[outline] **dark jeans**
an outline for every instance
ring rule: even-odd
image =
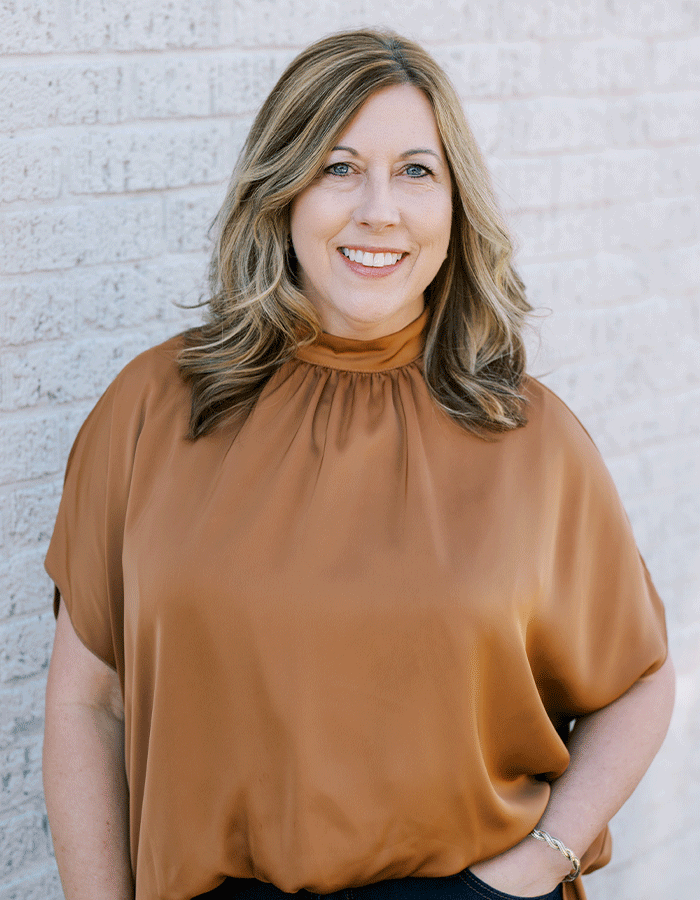
[[[466,869],[453,875],[444,877],[410,877],[386,880],[363,886],[344,889],[325,895],[317,894],[302,890],[294,894],[285,893],[271,884],[252,879],[236,879],[228,878],[214,890],[199,896],[204,900],[275,900],[362,900],[522,900],[514,895],[504,893],[489,886]],[[529,900],[562,900],[562,888],[560,884],[553,892]]]

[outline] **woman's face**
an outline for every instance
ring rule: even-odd
[[[369,339],[398,331],[420,315],[424,305],[423,294],[447,256],[452,216],[452,191],[448,166],[430,103],[424,93],[410,84],[384,88],[366,101],[325,160],[322,172],[291,204],[291,237],[299,264],[302,289],[319,313],[324,331],[340,336]]]

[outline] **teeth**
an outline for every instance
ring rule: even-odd
[[[358,262],[367,267],[383,267],[396,264],[403,254],[399,253],[377,253],[375,254],[358,250],[341,247],[341,252],[352,261]]]

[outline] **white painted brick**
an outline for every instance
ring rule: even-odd
[[[554,297],[552,303],[562,306],[541,322],[541,345],[533,362],[539,370],[554,369],[578,359],[585,366],[595,360],[633,354],[640,359],[640,387],[657,391],[676,389],[682,392],[693,387],[700,379],[699,342],[691,337],[695,329],[695,311],[692,299],[656,296],[627,305],[581,310],[567,309],[565,297]]]
[[[697,607],[697,592],[698,570],[700,566],[699,552],[700,542],[700,532],[688,532],[683,534],[673,534],[670,541],[647,548],[644,557],[658,591],[666,607],[666,619],[669,632],[673,634],[698,625]]]
[[[600,353],[602,324],[601,315],[596,316],[589,311],[571,310],[564,308],[553,313],[542,320],[540,325],[541,345],[538,349],[536,365],[538,369],[556,367],[568,362],[587,359]]]
[[[653,444],[662,445],[675,439],[687,438],[696,440],[700,434],[698,411],[700,407],[700,391],[690,391],[684,394],[651,400],[648,394],[642,393],[637,384],[633,401],[605,408],[584,409],[598,404],[595,400],[583,399],[570,387],[566,371],[551,374],[544,379],[576,412],[585,411],[586,424],[604,456],[629,452],[641,447]],[[596,397],[594,384],[588,397]]]
[[[14,283],[0,284],[0,333],[5,345],[22,345],[55,338],[65,338],[85,329],[107,331],[129,327],[138,328],[149,322],[173,323],[173,331],[200,320],[200,313],[181,311],[175,304],[197,302],[204,288],[206,259],[194,259],[189,255],[184,260],[173,257],[163,260],[81,268],[77,268],[61,274],[24,276]]]
[[[20,67],[0,69],[0,122],[9,122],[11,129],[36,128],[58,125],[108,123],[119,122],[124,116],[126,91],[124,66],[109,64],[99,65],[51,64],[33,65],[27,64]]]
[[[53,612],[49,610],[41,614],[25,617],[16,617],[11,620],[0,623],[0,680],[7,684],[34,676],[45,676],[48,668],[55,628]]]
[[[10,408],[20,409],[50,403],[66,403],[98,397],[124,365],[143,349],[148,338],[144,328],[144,333],[111,333],[107,335],[84,337],[74,343],[56,342],[50,345],[25,348],[5,352],[3,360],[3,403]]]
[[[302,46],[332,31],[342,27],[338,21],[338,11],[333,0],[319,0],[313,5],[297,0],[283,0],[282,4],[276,0],[257,0],[254,11],[248,3],[238,1],[230,5],[227,15],[222,20],[221,40],[223,44],[244,47],[264,45],[276,47],[290,45]],[[347,27],[352,27],[364,13],[364,0],[348,0],[343,6],[343,17],[348,23]]]
[[[182,124],[115,128],[88,131],[82,134],[70,153],[70,190],[74,193],[116,193],[186,186],[221,181],[230,175],[238,148],[233,143],[230,124],[214,121]]]
[[[419,0],[389,0],[379,5],[367,0],[348,0],[340,10],[334,0],[319,0],[312,4],[298,0],[257,0],[254,14],[246,2],[238,2],[222,8],[221,29],[221,42],[226,45],[245,47],[270,46],[274,47],[303,46],[331,32],[351,27],[386,27],[396,29],[407,36],[420,41],[450,40],[452,36],[493,37],[497,10],[489,8],[496,4],[482,4],[475,0],[464,2],[449,0],[430,8],[430,14],[426,16],[426,6]]]
[[[690,139],[697,140],[700,136],[700,94],[695,91],[652,96],[646,100],[649,139],[655,142],[666,143]]]
[[[639,254],[630,256],[631,264],[644,273],[646,286],[650,292],[658,294],[668,292],[679,294],[695,294],[695,300],[697,304],[697,293],[700,286],[700,243],[689,246],[673,246],[656,251],[652,254]],[[696,321],[697,311],[694,315]]]
[[[7,213],[0,219],[0,228],[9,238],[0,248],[0,268],[7,273],[14,273],[69,268],[76,266],[152,257],[163,249],[163,227],[161,202],[156,198],[135,198],[105,201],[99,204],[93,204],[46,207],[19,212]]]
[[[63,415],[61,420],[60,433],[62,469],[65,469],[65,464],[77,433],[95,404],[97,397],[88,400],[72,404],[62,408]]]
[[[6,882],[4,886],[0,887],[0,900],[63,900],[64,896],[61,887],[58,871],[53,860],[47,867],[39,870],[30,870],[26,876]]]
[[[495,4],[497,11],[497,37],[510,40],[524,38],[547,38],[574,35],[583,37],[595,35],[600,31],[597,0],[558,0],[554,3],[549,0],[525,0],[514,6],[510,0],[497,0]]]
[[[496,39],[498,28],[499,11],[497,3],[481,3],[477,0],[448,0],[426,6],[423,0],[387,0],[379,4],[366,0],[347,5],[348,12],[353,11],[353,20],[364,27],[382,27],[396,30],[410,38],[422,42],[461,40]],[[329,31],[328,22],[338,18],[338,11],[331,3],[325,0],[323,7],[324,16],[312,24],[313,29],[324,27]],[[309,6],[304,2],[306,9],[318,10],[317,5]],[[300,35],[302,43],[306,40]],[[343,13],[347,10],[344,4]],[[338,24],[338,28],[345,26]]]
[[[8,492],[8,544],[15,549],[45,547],[52,533],[61,493],[63,477],[44,483],[40,483],[27,487],[16,488]]]
[[[599,7],[597,0],[564,0],[556,2],[537,3],[537,0],[531,0],[526,6],[544,6],[546,19],[546,29],[543,36],[550,37],[576,35],[583,38],[596,35],[600,30],[600,24],[598,19]],[[503,12],[510,20],[518,18],[508,0],[504,0]],[[518,14],[523,8],[519,3],[517,8]],[[510,21],[507,27],[512,27]]]
[[[78,50],[150,50],[212,46],[212,4],[194,0],[166,0],[160,3],[144,3],[116,4],[107,0],[69,0],[68,4],[70,20],[70,48]]]
[[[554,205],[556,194],[556,186],[559,180],[559,159],[550,157],[535,159],[512,159],[502,160],[495,157],[489,160],[489,167],[495,187],[502,205],[505,209],[547,207]]]
[[[16,552],[12,554],[4,554],[0,562],[0,620],[41,612],[50,608],[53,589],[43,566],[45,554],[45,546]],[[62,455],[62,470],[65,465],[65,455]]]
[[[211,243],[207,233],[213,219],[223,200],[223,192],[221,188],[195,194],[183,194],[168,198],[166,202],[166,215],[167,249],[172,252],[202,251],[211,247]]]
[[[633,498],[627,501],[626,508],[642,553],[646,553],[656,547],[670,544],[675,536],[685,534],[698,536],[700,532],[700,510],[695,492],[686,485],[671,494],[662,493]]]
[[[691,146],[681,146],[658,148],[657,153],[657,166],[654,187],[656,193],[662,195],[669,195],[700,194],[700,144],[695,143]]]
[[[675,632],[689,627],[697,623],[697,586],[700,561],[698,557],[700,544],[700,534],[684,536],[686,546],[675,540],[669,547],[675,554],[668,569],[669,573],[668,577],[663,577],[661,567],[654,568],[657,573],[656,584],[660,594],[666,605],[666,615],[669,629]]]
[[[256,112],[278,79],[290,58],[290,53],[259,52],[255,53],[247,52],[234,56],[230,54],[220,55],[212,69],[213,92],[212,97],[212,110],[216,115],[243,116]]]
[[[609,105],[597,99],[561,98],[548,97],[522,101],[503,102],[503,117],[497,147],[500,152],[535,153],[570,150],[604,148],[608,143],[608,123],[610,116]]]
[[[608,353],[635,353],[653,365],[662,357],[662,362],[677,363],[679,373],[683,366],[684,342],[691,337],[694,326],[694,310],[690,298],[671,298],[663,296],[653,296],[632,304],[599,311],[598,316],[601,325],[600,340],[600,349],[605,348]],[[686,363],[691,373],[693,367]]]
[[[4,416],[3,426],[0,435],[0,485],[17,481],[40,478],[57,472],[59,468],[58,441],[58,415],[53,412],[49,415],[33,416]]]
[[[71,301],[62,288],[61,279],[32,276],[20,282],[0,282],[0,346],[18,344],[63,337],[73,333],[74,325],[74,315]]]
[[[681,701],[676,710],[675,720],[681,719],[680,733],[689,737],[697,736],[698,724],[700,718],[697,714],[697,704],[700,700],[700,693],[696,677],[697,661],[700,650],[700,622],[697,620],[686,628],[680,629],[673,634],[673,653],[680,691]],[[693,754],[695,768],[698,764],[697,754]]]
[[[689,39],[668,41],[659,41],[653,45],[653,70],[654,80],[657,85],[667,87],[685,87],[693,85],[700,85],[700,37],[696,36]]]
[[[3,774],[0,784],[0,809],[6,811],[15,810],[30,801],[41,802],[43,796],[41,770],[42,755],[41,750],[41,743],[30,738],[25,738],[13,746],[0,753],[0,770]]]
[[[695,484],[700,478],[700,457],[697,452],[697,445],[692,441],[685,440],[641,449],[636,452],[607,460],[608,467],[622,496],[629,502],[631,498],[652,494],[672,494],[690,484]]]
[[[29,678],[22,683],[20,688],[16,685],[9,687],[0,684],[0,708],[4,711],[0,721],[0,750],[5,751],[21,742],[36,739],[41,741],[43,731],[46,678]]]
[[[700,223],[696,203],[691,199],[658,199],[638,203],[618,204],[601,217],[600,246],[614,250],[656,249],[697,240],[700,235]]]
[[[200,320],[201,315],[195,312],[184,314],[174,306],[176,302],[192,302],[197,300],[203,288],[204,265],[196,265],[189,257],[183,260],[172,258],[165,264],[158,262],[140,263],[116,268],[84,270],[77,278],[73,272],[64,279],[67,293],[75,295],[76,315],[76,327],[82,331],[86,329],[105,331],[126,328],[140,328],[146,323],[157,322],[172,323],[172,332]]]
[[[130,112],[134,118],[206,117],[211,115],[216,68],[215,61],[208,56],[174,55],[169,54],[143,57],[130,67],[129,78],[131,89]]]
[[[649,286],[649,276],[637,259],[629,255],[600,251],[585,259],[556,261],[550,263],[534,262],[521,266],[527,284],[533,284],[539,302],[589,307],[610,306],[645,293]]]
[[[658,160],[654,150],[641,150],[609,151],[600,154],[566,155],[558,159],[559,176],[558,189],[554,195],[558,204],[607,202],[619,199],[639,199],[652,194]]]
[[[532,42],[517,44],[486,44],[436,48],[434,54],[439,63],[445,68],[460,96],[465,98],[500,97],[530,94],[542,90],[543,80],[540,71],[541,47]]]
[[[46,813],[39,810],[28,810],[4,819],[0,831],[0,857],[3,861],[3,876],[9,880],[22,871],[42,863],[47,863],[51,857],[48,821]]]
[[[625,147],[647,146],[649,142],[649,103],[636,94],[616,99],[610,98],[605,104],[605,125],[606,137],[605,146],[618,148]]]
[[[548,43],[543,52],[542,69],[550,90],[568,95],[594,92],[598,94],[629,90],[637,91],[649,83],[650,55],[647,43],[640,40],[605,39],[594,41],[569,40]]]
[[[606,0],[605,9],[608,27],[615,33],[622,33],[646,35],[658,35],[666,33],[683,33],[697,28],[700,23],[700,11],[694,2],[687,3],[682,0],[627,0]]]
[[[468,122],[476,140],[483,153],[487,156],[504,150],[506,141],[503,136],[506,125],[506,120],[503,105],[499,103],[483,101],[479,102],[471,101],[466,106],[465,110]]]
[[[655,392],[680,392],[693,389],[700,384],[700,341],[688,336],[681,335],[673,347],[672,353],[658,351],[654,354],[644,354],[642,358],[643,384]],[[700,409],[697,416],[700,421]]]
[[[9,491],[0,489],[0,548],[5,548],[9,543],[8,537],[10,515],[9,500]]]
[[[600,243],[599,235],[601,230],[601,214],[599,210],[569,208],[553,210],[549,209],[541,210],[517,212],[510,215],[510,225],[521,249],[523,259],[552,254],[580,254],[593,252]]]
[[[0,142],[0,171],[2,175],[0,182],[0,201],[7,202],[22,200],[49,200],[58,196],[60,185],[59,146],[57,141],[51,138],[37,137],[25,138],[10,135],[6,140]]]
[[[379,5],[369,0],[349,0],[340,8],[331,0],[320,0],[313,4],[296,0],[257,0],[254,15],[249,5],[240,2],[221,6],[221,44],[238,47],[305,45],[330,32],[349,27],[386,27],[397,30],[411,38],[422,42],[459,40],[500,39],[551,33],[553,27],[573,28],[571,21],[568,25],[563,21],[568,14],[580,20],[580,6],[591,8],[593,0],[578,5],[570,0],[560,4],[561,24],[547,14],[538,13],[534,7],[526,24],[503,8],[502,2],[483,3],[478,0],[449,0],[427,7],[422,0],[389,0]]]
[[[643,376],[641,360],[633,356],[589,360],[584,364],[574,363],[561,365],[558,369],[545,379],[549,386],[562,396],[572,408],[586,416],[594,410],[604,410],[609,414],[610,410],[632,403],[638,397],[640,380]]]
[[[58,0],[42,0],[41,4],[33,0],[16,0],[11,3],[7,2],[0,5],[0,53],[21,53],[25,54],[36,53],[45,53],[59,46],[61,29],[60,21],[61,17]]]

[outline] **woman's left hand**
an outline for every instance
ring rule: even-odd
[[[567,744],[571,761],[564,773],[552,783],[549,802],[537,826],[561,840],[581,858],[582,854],[627,799],[648,767],[659,748],[668,727],[673,705],[675,679],[672,661],[668,658],[659,669],[635,682],[627,692],[605,707],[577,719]],[[536,897],[550,893],[571,870],[569,859],[528,835],[518,844],[498,856],[474,864],[469,868],[475,876],[497,890],[520,897]]]
[[[568,860],[560,854],[541,852],[548,849],[529,836],[518,844],[498,856],[476,863],[469,867],[471,873],[494,889],[521,897],[537,897],[551,893],[571,870],[571,866]]]

